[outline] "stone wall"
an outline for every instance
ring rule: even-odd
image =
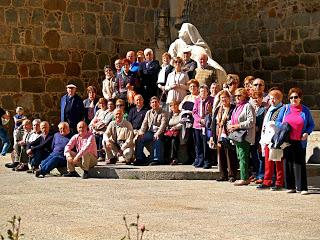
[[[189,0],[189,21],[195,25],[208,43],[213,54],[213,58],[218,62],[230,73],[239,73],[242,79],[247,75],[264,78],[268,86],[280,86],[286,93],[292,86],[300,86],[304,92],[304,102],[313,109],[320,109],[320,0],[228,0],[222,1],[200,0]]]
[[[169,8],[167,0],[61,0],[0,0],[0,106],[9,110],[14,110],[16,106],[23,106],[29,116],[52,120],[56,123],[59,119],[59,99],[65,91],[66,84],[71,82],[77,84],[80,95],[84,93],[84,89],[90,84],[98,86],[101,82],[103,75],[102,69],[105,64],[113,63],[119,56],[124,57],[128,50],[144,49],[146,46],[154,48],[156,35],[155,30],[155,17],[159,9]]]

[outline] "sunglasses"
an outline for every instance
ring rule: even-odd
[[[235,95],[235,97],[241,97],[243,95]]]
[[[116,107],[123,107],[125,105],[121,104],[117,104]]]
[[[230,87],[231,86],[237,84],[234,82],[231,83],[226,85]]]
[[[292,96],[288,99],[292,100],[290,99],[298,99],[300,97],[298,96]]]
[[[262,84],[253,84],[253,86],[265,86]]]
[[[180,64],[182,64],[182,61],[175,61],[175,63]]]

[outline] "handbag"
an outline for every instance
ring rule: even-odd
[[[237,130],[236,130],[230,133],[229,132],[228,138],[233,141],[238,142],[243,142],[245,138],[245,137],[247,134],[247,130],[241,129]]]
[[[164,134],[165,136],[170,137],[177,137],[179,133],[179,131],[177,130],[172,130],[168,129],[170,130],[166,130]]]

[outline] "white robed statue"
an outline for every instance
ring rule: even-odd
[[[175,56],[183,57],[183,49],[187,48],[191,49],[191,58],[197,62],[199,67],[200,66],[199,62],[199,58],[201,53],[207,53],[208,57],[208,64],[216,69],[218,82],[221,86],[226,80],[226,72],[223,67],[211,58],[212,57],[210,49],[207,43],[203,39],[195,26],[189,23],[183,23],[179,32],[179,38],[174,41],[170,46],[168,51],[172,57],[177,57]]]

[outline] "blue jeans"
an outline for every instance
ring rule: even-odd
[[[154,140],[154,133],[150,131],[146,131],[143,137],[137,140],[136,152],[136,156],[137,162],[143,163],[147,163],[147,158],[143,152],[143,148],[144,148],[146,144],[152,143],[152,151],[150,157],[151,155],[151,161],[160,162],[158,163],[162,164],[164,163],[163,156],[163,145],[162,138],[161,136],[158,140]]]
[[[41,162],[41,167],[40,171],[42,175],[44,175],[48,173],[55,168],[64,167],[68,166],[67,165],[67,162],[65,156],[64,158],[63,153],[59,154],[60,153],[51,153],[48,157]]]
[[[4,126],[0,126],[0,138],[2,142],[3,146],[1,151],[1,155],[4,156],[5,156],[8,151],[10,146],[10,142],[8,134],[5,128],[2,127]]]
[[[250,147],[251,159],[251,164],[253,167],[253,172],[255,173],[256,177],[256,179],[264,179],[264,159],[258,149],[259,149],[259,147],[255,145],[251,145]]]
[[[30,165],[35,168],[38,168],[41,162],[49,156],[49,153],[45,151],[37,150],[33,152],[33,155],[31,159],[30,160]]]

